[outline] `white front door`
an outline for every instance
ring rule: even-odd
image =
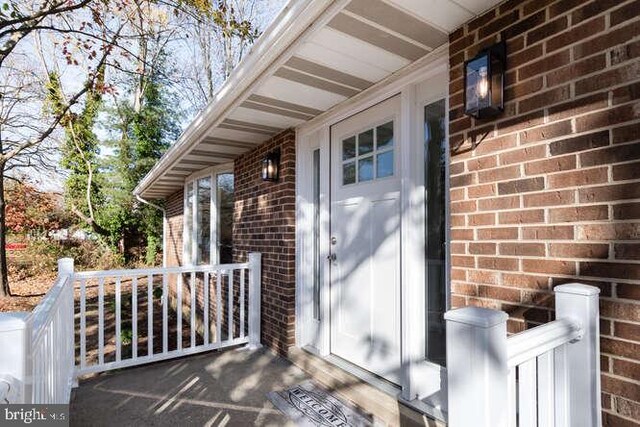
[[[331,257],[331,353],[392,382],[399,384],[401,363],[400,348],[400,258],[400,174],[398,170],[401,140],[399,130],[400,96],[395,96],[331,127]]]

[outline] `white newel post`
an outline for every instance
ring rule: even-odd
[[[579,341],[566,344],[555,351],[556,409],[556,426],[567,426],[596,427],[602,426],[601,411],[599,343],[599,288],[580,284],[566,284],[555,287],[556,319],[568,318],[581,326],[582,337]]]
[[[29,347],[31,334],[26,312],[9,312],[0,314],[0,360],[0,403],[30,403],[30,395],[27,385],[30,380]]]
[[[255,349],[261,346],[261,259],[261,253],[255,252],[248,253],[249,269],[249,348]]]
[[[508,380],[507,353],[507,335],[506,326],[508,315],[501,311],[475,307],[467,307],[445,312],[447,344],[448,427],[507,427]]]

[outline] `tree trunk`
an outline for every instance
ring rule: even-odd
[[[5,206],[4,177],[4,163],[0,163],[0,297],[11,296],[9,285],[8,276],[8,269],[6,253],[6,220],[5,215],[6,211]]]

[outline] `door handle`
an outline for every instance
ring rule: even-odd
[[[337,258],[335,253],[331,253],[331,254],[327,256],[327,260],[332,261],[330,262],[335,262]]]

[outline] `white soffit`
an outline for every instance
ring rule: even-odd
[[[287,128],[297,126],[319,115],[421,58],[448,41],[448,34],[467,21],[499,3],[495,0],[313,0],[292,0],[239,65],[217,95],[215,101],[189,125],[182,136],[135,189],[135,193],[147,198],[163,198],[182,188],[183,177],[196,170],[230,161]]]

